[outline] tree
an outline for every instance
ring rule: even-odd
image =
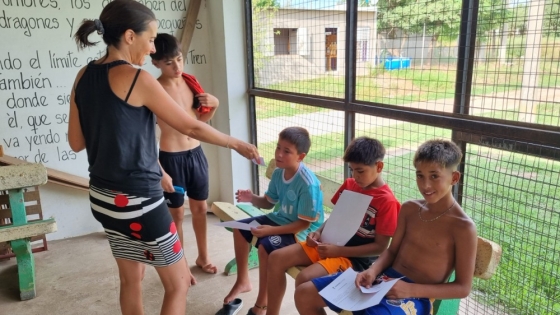
[[[543,29],[543,33],[547,35],[547,36],[560,37],[560,0],[549,0],[545,2],[544,12]],[[537,18],[535,17],[528,17],[531,18]]]
[[[432,39],[429,49],[431,55],[434,43],[442,36],[451,37],[456,38],[459,34],[460,21],[461,17],[462,1],[450,0],[379,0],[378,4],[379,20],[378,18],[379,29],[385,30],[390,36],[395,34],[401,32],[404,40],[409,34],[421,34],[424,30]],[[478,16],[478,34],[482,35],[487,31],[501,28],[508,16],[507,0],[480,0]],[[402,44],[401,49],[405,46]]]

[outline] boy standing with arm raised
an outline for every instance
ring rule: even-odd
[[[343,271],[351,267],[355,270],[360,271],[367,269],[379,254],[386,249],[392,236],[395,232],[400,204],[389,187],[382,178],[383,160],[385,153],[385,148],[378,140],[366,137],[354,138],[345,151],[343,159],[349,166],[352,172],[352,177],[346,180],[331,199],[335,205],[344,190],[348,190],[367,195],[373,197],[359,226],[355,226],[356,234],[343,246],[339,246],[322,242],[321,234],[326,222],[315,232],[309,233],[306,241],[286,247],[272,253],[269,259],[275,263],[269,264],[268,271],[269,287],[268,285],[269,305],[266,315],[275,315],[280,314],[280,309],[286,286],[286,278],[285,271],[292,266],[309,266],[298,274],[295,282],[296,286],[315,278]]]
[[[371,287],[374,282],[389,278],[403,278],[395,284],[378,305],[353,313],[361,315],[386,314],[432,314],[432,299],[449,299],[466,297],[470,293],[474,271],[477,243],[476,228],[474,223],[456,202],[452,194],[452,188],[459,180],[460,174],[456,169],[462,158],[461,150],[452,141],[440,140],[432,140],[426,142],[419,147],[414,157],[417,186],[424,199],[405,202],[400,212],[396,232],[389,247],[369,269],[358,274],[355,281],[357,286]],[[339,275],[334,275],[315,279],[299,286],[295,294],[296,306],[300,314],[325,314],[324,306],[340,311],[337,307],[322,298],[318,293]],[[452,282],[446,282],[454,270],[457,278]]]
[[[320,189],[320,183],[315,175],[302,162],[309,150],[311,143],[308,131],[300,127],[288,127],[280,132],[275,154],[275,162],[277,167],[274,171],[267,191],[264,196],[255,195],[249,190],[238,190],[237,195],[237,202],[250,202],[257,207],[267,209],[274,207],[274,212],[258,217],[250,218],[240,221],[248,223],[254,220],[261,225],[249,231],[234,229],[233,232],[236,262],[238,267],[237,280],[229,293],[224,299],[224,306],[216,315],[232,315],[238,312],[242,304],[240,300],[236,298],[240,293],[247,292],[252,289],[248,273],[248,257],[253,236],[258,238],[255,245],[258,249],[259,263],[259,292],[254,306],[249,311],[249,315],[260,315],[266,312],[268,299],[267,292],[267,267],[270,253],[283,247],[305,240],[308,233],[316,230],[323,222],[322,193]]]
[[[207,239],[207,224],[206,220],[207,206],[206,202],[209,192],[208,163],[199,141],[179,132],[158,118],[158,124],[161,131],[160,142],[159,161],[162,168],[162,186],[169,210],[175,223],[181,244],[184,244],[182,224],[184,216],[184,194],[175,192],[174,185],[184,188],[188,197],[189,207],[192,214],[192,223],[197,244],[198,256],[195,262],[204,272],[213,274],[217,272],[217,267],[212,264],[208,256]],[[183,73],[184,64],[182,55],[178,41],[174,36],[160,32],[154,42],[156,52],[150,55],[154,66],[161,70],[161,75],[157,80],[171,97],[192,117],[203,122],[208,122],[213,116],[219,105],[218,99],[211,94],[205,93],[194,76]]]

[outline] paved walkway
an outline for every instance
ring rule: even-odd
[[[313,135],[319,135],[340,132],[344,132],[344,112],[335,110],[327,110],[317,112],[288,116],[281,116],[257,120],[257,127],[259,144],[277,140],[278,133],[283,129],[290,126],[303,126]],[[535,90],[533,101],[529,102],[522,102],[521,90],[517,90],[481,95],[474,95],[471,100],[471,115],[477,115],[492,112],[505,115],[512,112],[524,112],[539,103],[550,103],[557,102],[560,97],[560,88],[539,88]],[[408,104],[394,106],[452,113],[454,98],[446,99],[434,100],[423,102],[415,102]],[[369,130],[375,127],[396,125],[402,122],[396,120],[360,114],[356,114],[356,130]]]

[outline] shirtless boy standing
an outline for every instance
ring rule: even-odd
[[[207,161],[199,141],[184,135],[162,121],[158,119],[158,124],[161,131],[159,159],[163,171],[162,186],[171,214],[176,225],[180,240],[183,245],[183,235],[182,224],[184,216],[184,194],[175,192],[174,186],[182,187],[186,191],[192,216],[192,223],[196,239],[198,251],[197,266],[207,273],[217,273],[217,267],[212,264],[208,256],[207,241],[207,228],[206,217],[209,188],[208,167]],[[194,76],[183,73],[183,58],[178,41],[172,35],[159,33],[155,40],[156,53],[150,55],[154,66],[161,70],[161,76],[157,79],[170,96],[190,115],[205,123],[212,118],[219,104],[218,99],[211,94],[205,93]]]

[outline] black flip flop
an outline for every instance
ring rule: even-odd
[[[243,305],[243,303],[241,299],[237,298],[228,303],[223,305],[223,308],[218,311],[215,315],[234,315],[238,313],[241,309]]]

